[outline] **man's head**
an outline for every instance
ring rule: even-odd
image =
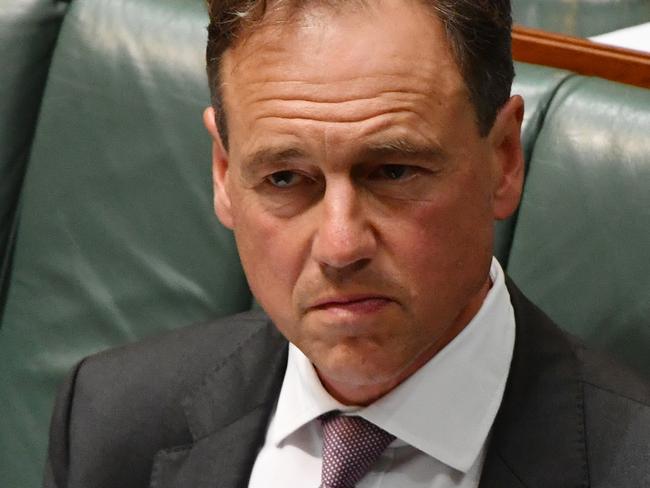
[[[313,361],[326,388],[345,402],[366,403],[390,390],[425,362],[458,333],[477,312],[488,289],[493,220],[511,215],[519,200],[523,173],[519,131],[523,111],[521,98],[508,99],[507,87],[492,112],[478,113],[461,59],[449,39],[449,28],[428,3],[416,0],[285,2],[271,2],[222,54],[219,65],[221,108],[206,110],[205,123],[214,139],[213,168],[216,212],[223,223],[234,230],[241,259],[253,292],[280,330]],[[229,148],[223,144],[226,127],[216,127],[221,113],[227,125]],[[472,45],[481,46],[481,39],[472,39]]]

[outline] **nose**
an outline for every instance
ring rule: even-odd
[[[363,266],[371,260],[377,250],[377,236],[371,221],[369,210],[363,200],[363,196],[357,188],[349,181],[338,181],[328,183],[321,203],[321,209],[312,246],[312,256],[324,270],[335,271],[354,269]]]

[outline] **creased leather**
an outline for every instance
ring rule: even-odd
[[[565,329],[584,339],[590,346],[607,350],[650,378],[650,262],[648,251],[650,245],[650,91],[594,78],[572,77],[561,86],[549,108],[532,155],[509,257],[508,272],[527,295]]]

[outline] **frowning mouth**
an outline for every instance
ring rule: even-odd
[[[312,311],[324,310],[324,311],[356,313],[368,313],[375,312],[394,301],[388,297],[377,295],[351,295],[347,296],[328,297],[317,301],[308,308]]]

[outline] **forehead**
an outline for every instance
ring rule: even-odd
[[[383,77],[383,81],[392,81],[398,90],[412,86],[442,94],[456,90],[464,85],[441,23],[432,10],[416,0],[376,0],[372,2],[336,2],[337,8],[314,2],[289,17],[280,10],[273,10],[242,40],[224,54],[221,73],[222,91],[226,102],[234,97],[239,99],[257,91],[262,87],[273,90],[275,84],[279,89],[292,90],[303,88],[322,93],[329,89],[330,96],[339,91],[342,97],[359,95],[354,91],[364,81],[364,77]],[[308,80],[311,87],[301,86]]]

